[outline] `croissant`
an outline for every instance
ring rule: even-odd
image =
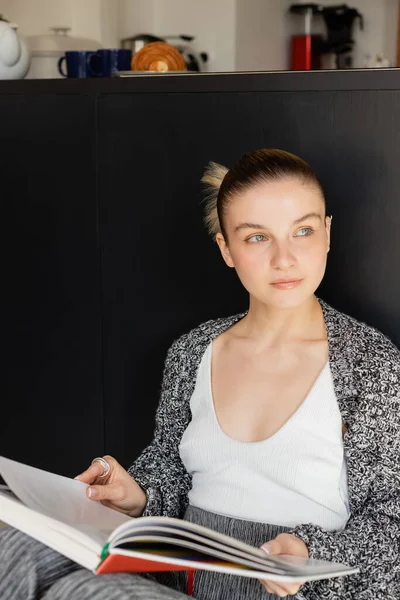
[[[162,42],[152,42],[144,46],[132,56],[131,67],[132,71],[157,71],[161,72],[172,71],[182,71],[186,69],[186,64],[184,58],[177,48],[169,44]]]

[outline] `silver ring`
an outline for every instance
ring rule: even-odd
[[[91,464],[95,464],[93,463],[98,462],[102,465],[103,469],[104,469],[102,474],[97,477],[102,478],[103,478],[107,476],[109,474],[110,470],[110,466],[109,464],[104,458],[100,457],[95,457],[97,458],[93,459]]]

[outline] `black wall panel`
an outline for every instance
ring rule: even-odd
[[[103,452],[104,446],[101,380],[100,315],[100,276],[96,225],[95,102],[87,96],[27,95],[0,95],[1,124],[0,129],[2,273],[1,292],[3,303],[1,318],[0,439],[0,454],[35,465],[70,475],[79,473],[91,456]]]
[[[393,71],[329,73],[244,74],[105,80],[0,83],[0,108],[3,118],[0,133],[2,232],[3,249],[1,342],[3,375],[1,382],[0,453],[69,475],[81,470],[93,456],[110,451],[126,466],[151,439],[165,353],[172,340],[204,320],[237,312],[247,307],[247,299],[233,271],[226,267],[203,227],[200,177],[209,159],[229,165],[247,151],[261,147],[281,147],[302,156],[314,166],[326,191],[329,211],[334,215],[327,273],[319,294],[334,306],[379,328],[400,346],[400,237],[397,232],[400,220],[398,152],[400,131],[400,72]]]
[[[204,167],[210,159],[229,165],[246,151],[262,147],[279,147],[299,154],[314,166],[326,190],[329,211],[333,213],[333,240],[326,277],[319,293],[335,306],[378,327],[400,345],[400,281],[397,276],[400,239],[396,234],[400,213],[396,190],[400,185],[397,152],[399,146],[400,126],[393,126],[400,95],[398,91],[305,91],[277,93],[262,92],[242,93],[108,95],[99,101],[100,211],[100,231],[103,256],[104,329],[105,339],[104,382],[107,449],[127,463],[150,440],[161,375],[162,363],[167,347],[175,337],[206,319],[231,314],[247,307],[247,298],[233,274],[224,264],[215,245],[207,237],[202,224],[201,190],[200,179]],[[107,174],[111,163],[113,167],[113,179]],[[121,418],[131,428],[120,428]]]

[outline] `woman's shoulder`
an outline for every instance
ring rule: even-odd
[[[176,339],[170,347],[169,353],[173,354],[177,354],[183,351],[192,351],[196,349],[202,350],[204,348],[216,337],[225,331],[235,323],[245,316],[246,312],[242,312],[231,316],[210,319],[201,323]]]
[[[359,356],[363,356],[370,361],[375,361],[380,365],[383,361],[394,364],[400,369],[400,351],[390,338],[373,326],[366,323],[336,309],[329,305],[325,302],[320,300],[323,309],[328,335],[328,336],[340,338],[342,347],[347,353],[353,353]]]

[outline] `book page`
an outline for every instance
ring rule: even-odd
[[[90,536],[97,541],[104,543],[113,530],[122,524],[132,520],[130,517],[106,507],[100,503],[89,499],[85,492],[87,485],[79,481],[44,471],[0,456],[0,474],[17,497],[28,507],[44,515],[73,527],[78,530]]]
[[[150,566],[152,562],[167,565],[167,564],[174,565],[174,570],[179,565],[183,570],[190,569],[201,569],[205,570],[232,574],[246,577],[253,578],[286,582],[293,582],[310,581],[354,574],[358,572],[357,568],[344,567],[333,572],[329,570],[315,574],[305,574],[299,571],[295,572],[287,572],[283,574],[272,573],[268,570],[262,571],[258,569],[254,570],[238,563],[227,562],[217,559],[204,561],[187,554],[183,557],[160,555],[154,553],[113,548],[110,554],[96,571],[103,573],[111,572],[128,571],[135,572],[143,570],[143,566],[139,569],[135,567],[135,560],[129,562],[125,562],[122,570],[118,567],[121,557],[125,557],[138,560],[143,564],[144,559],[147,562],[146,571],[156,571],[163,570],[158,565],[153,568]]]
[[[251,565],[260,569],[269,574],[273,571],[278,575],[284,577],[301,577],[308,579],[331,577],[358,572],[358,568],[353,568],[339,563],[284,555],[268,555],[260,549],[249,545],[236,539],[187,521],[164,517],[143,517],[134,521],[129,525],[123,525],[112,533],[110,547],[110,553],[127,555],[131,552],[136,554],[135,545],[139,548],[143,544],[142,540],[146,537],[147,548],[142,550],[148,560],[155,560],[162,555],[165,560],[165,552],[169,553],[169,559],[181,564],[182,557],[177,558],[182,549],[190,547],[194,549],[194,541],[197,550],[215,556],[220,556],[221,551],[233,561],[242,565]],[[171,553],[178,553],[172,558]],[[188,558],[187,551],[184,560]],[[166,547],[163,552],[163,543]]]
[[[99,562],[98,557],[103,545],[90,538],[81,532],[63,523],[56,521],[29,508],[10,492],[0,489],[0,514],[5,523],[16,528],[57,551],[86,568],[94,570]]]

